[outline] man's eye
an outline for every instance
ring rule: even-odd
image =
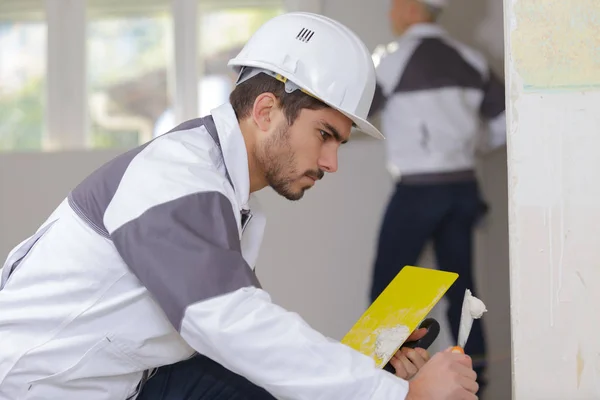
[[[333,136],[327,132],[323,130],[320,130],[320,133],[323,139],[323,140],[327,140],[331,138]]]

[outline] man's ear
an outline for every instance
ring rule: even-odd
[[[267,92],[261,94],[256,98],[253,106],[252,115],[253,120],[260,130],[266,132],[270,130],[272,126],[274,113],[277,107],[278,102],[276,97],[271,93]]]

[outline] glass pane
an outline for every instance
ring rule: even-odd
[[[284,12],[283,5],[277,7],[209,8],[203,7],[201,2],[199,16],[199,56],[200,78],[198,85],[199,106],[198,115],[203,116],[209,114],[210,110],[228,101],[229,96],[237,76],[227,67],[227,62],[236,55],[254,32],[265,22],[269,19]],[[166,132],[175,126],[173,111],[169,109],[164,112],[156,126],[155,136]]]
[[[148,12],[135,15],[128,13],[122,16],[109,13],[102,14],[91,10],[93,16],[88,23],[88,71],[89,93],[90,143],[93,148],[131,148],[151,139],[157,122],[164,110],[171,106],[171,99],[169,95],[168,80],[171,56],[172,20],[166,2],[164,11],[158,11],[154,8]]]
[[[264,22],[283,12],[283,6],[277,7],[261,8],[257,7],[249,8],[234,8],[206,11],[201,13],[199,27],[200,33],[199,46],[200,66],[202,74],[199,84],[199,115],[206,115],[213,108],[228,101],[228,97],[237,77],[227,65],[228,61],[236,55],[251,36]]]
[[[20,151],[41,150],[43,146],[44,114],[44,98],[46,67],[46,26],[44,22],[14,21],[1,20],[0,25],[0,151]]]

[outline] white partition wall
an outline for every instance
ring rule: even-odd
[[[600,228],[600,69],[598,20],[600,16],[600,2],[591,0],[505,0],[505,8],[509,125],[508,165],[509,169],[509,221],[511,272],[511,300],[513,355],[513,400],[550,400],[554,399],[585,400],[600,398],[600,342],[598,335],[600,324]]]

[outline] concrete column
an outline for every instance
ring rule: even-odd
[[[45,6],[47,25],[47,72],[45,114],[46,123],[45,138],[45,149],[50,150],[60,149],[67,150],[84,148],[87,144],[87,109],[88,111],[86,72],[86,2],[78,0],[45,0]]]
[[[513,386],[513,400],[550,400],[554,399],[585,400],[600,398],[600,95],[600,2],[596,0],[505,0],[508,131],[508,162],[511,307]]]

